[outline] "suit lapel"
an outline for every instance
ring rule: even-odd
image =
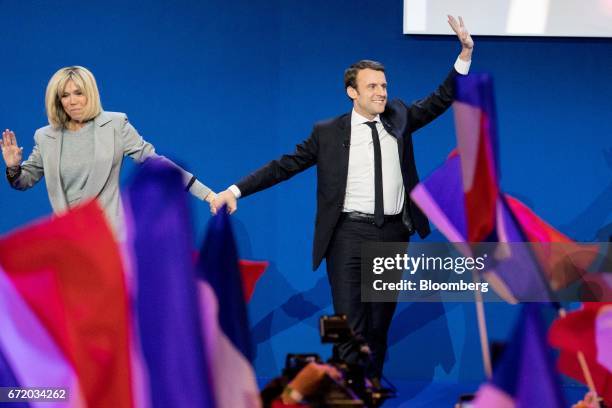
[[[348,176],[348,170],[350,149],[351,135],[351,113],[349,113],[340,117],[338,123],[340,139],[342,144],[341,152],[339,156],[339,160],[342,178],[345,184]],[[344,189],[346,189],[346,184]]]
[[[61,130],[50,127],[45,131],[45,135],[50,139],[46,146],[49,163],[48,167],[45,171],[46,182],[50,199],[53,207],[56,211],[61,211],[67,207],[67,202],[64,193],[62,182],[60,175],[60,163],[63,134]]]
[[[111,120],[106,114],[102,113],[94,119],[94,157],[87,183],[85,187],[84,197],[96,197],[102,190],[110,174],[112,166],[115,147],[114,145],[115,141],[113,126],[110,124]]]

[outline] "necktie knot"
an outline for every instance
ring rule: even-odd
[[[376,130],[376,123],[378,122],[374,121],[369,121],[364,123],[372,129],[372,130]]]

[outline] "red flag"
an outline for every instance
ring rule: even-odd
[[[0,264],[16,289],[31,309],[75,370],[88,406],[132,407],[131,373],[129,350],[128,301],[119,249],[102,211],[94,200],[61,216],[26,227],[0,239]]]
[[[544,221],[522,202],[505,193],[506,200],[514,216],[519,223],[527,241],[541,243],[532,247],[553,290],[557,290],[565,287],[578,279],[583,278],[591,264],[598,258],[599,245],[581,244],[577,243]]]
[[[466,212],[469,242],[479,242],[485,240],[495,229],[496,209],[499,192],[499,188],[496,171],[495,155],[493,153],[492,139],[490,118],[484,112],[480,118],[479,137],[477,143],[477,152],[473,166],[473,179],[470,186],[466,186],[466,181],[464,176],[465,206]],[[459,150],[462,150],[460,145]]]
[[[587,383],[577,357],[578,351],[583,353],[597,392],[608,404],[612,404],[612,372],[597,362],[599,352],[596,341],[595,322],[599,313],[603,307],[612,303],[584,303],[581,310],[569,313],[564,317],[557,319],[552,325],[549,332],[549,340],[552,346],[561,349],[561,353],[558,363],[558,367],[561,372],[585,384]]]

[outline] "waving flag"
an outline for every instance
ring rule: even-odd
[[[51,407],[258,407],[260,403],[253,370],[245,302],[235,245],[228,219],[222,216],[212,219],[197,271],[193,261],[190,218],[180,173],[160,162],[148,161],[141,168],[124,194],[127,238],[119,247],[96,201],[72,209],[66,214],[28,227],[0,239],[0,385],[21,387],[59,387],[68,389],[68,401],[20,404],[14,406]],[[241,266],[250,277],[244,288],[251,292],[267,263],[256,262]]]
[[[450,242],[495,242],[506,243],[497,254],[504,254],[496,259],[495,269],[488,269],[484,275],[498,295],[509,302],[528,301],[555,301],[555,290],[561,289],[583,277],[587,269],[597,257],[598,248],[576,244],[542,220],[526,206],[511,196],[501,193],[497,141],[497,129],[492,80],[488,74],[460,76],[456,80],[456,100],[453,105],[455,116],[458,148],[452,153],[444,164],[411,191],[411,197]],[[565,245],[545,246],[545,242],[557,242]],[[542,243],[538,245],[520,245],[526,242]]]
[[[132,393],[131,360],[129,352],[130,334],[128,315],[128,301],[119,249],[100,209],[96,202],[90,202],[64,215],[26,227],[0,239],[0,345],[2,372],[13,377],[15,385],[22,387],[61,387],[69,389],[69,406],[99,406],[130,407],[135,405]],[[53,403],[44,403],[48,408]]]
[[[553,290],[563,288],[585,275],[589,267],[596,259],[600,249],[598,245],[578,244],[544,221],[528,207],[517,199],[505,194],[505,201],[524,233],[526,241],[541,243],[532,247],[545,275]]]
[[[141,375],[149,380],[149,400],[152,407],[216,407],[212,388],[211,371],[203,343],[196,285],[196,276],[191,254],[192,236],[187,200],[179,172],[159,161],[150,160],[145,163],[132,182],[125,195],[129,239],[128,246],[133,252],[133,260],[136,302],[134,310],[137,317],[140,342],[147,370]]]
[[[458,151],[461,158],[461,172],[463,185],[466,217],[467,221],[468,242],[476,242],[485,241],[493,233],[495,226],[497,203],[499,195],[499,178],[497,146],[497,128],[492,79],[488,74],[480,74],[457,78],[455,101],[453,105],[457,133]]]
[[[237,408],[260,407],[259,394],[251,361],[252,351],[243,285],[241,281],[237,250],[227,212],[223,209],[210,221],[200,256],[198,267],[200,281],[200,301],[202,313],[203,331],[212,368],[215,394],[217,399],[217,406]]]
[[[415,187],[411,193],[411,197],[447,239],[451,242],[468,242],[468,235],[463,188],[460,170],[461,165],[459,156],[452,156],[442,166],[434,171],[430,176]]]
[[[580,310],[568,313],[565,317],[558,318],[549,329],[549,338],[551,345],[561,350],[558,366],[561,372],[585,384],[587,383],[582,369],[577,358],[577,353],[582,352],[597,392],[608,404],[612,404],[612,303],[593,303],[585,302]]]
[[[505,349],[490,381],[480,387],[475,398],[474,407],[479,408],[522,408],[533,407],[562,408],[566,407],[558,376],[555,371],[551,351],[546,342],[546,332],[539,315],[539,308],[538,304],[530,303],[525,305],[513,333],[512,338]]]

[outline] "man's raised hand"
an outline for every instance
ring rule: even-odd
[[[470,34],[465,25],[461,16],[458,17],[458,20],[452,16],[448,14],[448,22],[451,28],[456,34],[461,43],[464,50],[472,50],[474,46],[474,42]]]

